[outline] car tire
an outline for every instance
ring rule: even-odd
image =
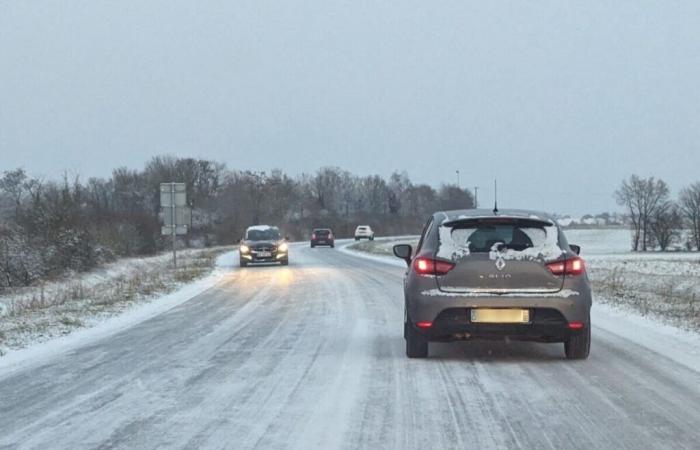
[[[314,244],[310,244],[310,247],[313,248],[316,246]]]
[[[331,244],[330,247],[333,248],[335,247],[334,244]]]
[[[590,351],[591,334],[590,319],[584,331],[577,333],[569,338],[564,344],[566,358],[572,360],[582,360],[588,358]]]
[[[247,262],[241,259],[240,261],[239,259],[239,263],[240,267],[245,267],[247,266]]]
[[[374,236],[372,236],[368,238],[370,239],[368,240],[373,241],[374,240]]]
[[[281,261],[281,265],[286,266],[289,264],[289,260],[287,259],[285,259]]]
[[[423,336],[417,333],[410,324],[406,323],[404,332],[405,336],[406,350],[406,356],[409,358],[424,358],[428,357],[428,340]]]

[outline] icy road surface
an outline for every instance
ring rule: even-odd
[[[478,342],[432,345],[428,360],[407,360],[402,337],[402,268],[328,249],[293,246],[290,267],[231,268],[222,281],[188,301],[143,322],[20,368],[0,368],[0,448],[395,448],[399,449],[460,448],[587,449],[700,448],[700,373],[656,351],[652,351],[609,330],[616,322],[610,319],[604,328],[594,325],[591,358],[582,362],[565,361],[561,344]]]

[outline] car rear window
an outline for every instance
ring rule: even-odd
[[[314,233],[321,236],[326,236],[330,234],[330,230],[326,229],[316,229],[318,230],[314,230]]]
[[[453,260],[464,258],[472,254],[497,254],[508,259],[556,259],[564,252],[559,245],[558,230],[553,224],[536,220],[508,219],[499,218],[450,222],[441,226],[439,230],[439,236],[440,242],[437,257]]]

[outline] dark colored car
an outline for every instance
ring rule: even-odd
[[[513,339],[546,342],[563,342],[566,357],[570,359],[586,359],[589,354],[591,335],[591,291],[583,259],[579,258],[580,247],[568,243],[564,234],[554,219],[543,213],[520,210],[497,211],[472,210],[436,212],[426,224],[415,252],[410,245],[394,245],[394,254],[406,261],[404,331],[407,357],[428,357],[428,342],[476,339]]]
[[[313,230],[311,235],[310,244],[311,248],[321,245],[327,246],[334,247],[334,243],[335,239],[332,230],[327,228],[317,228]]]
[[[245,236],[241,241],[239,246],[240,266],[244,267],[251,263],[267,263],[278,262],[283,265],[288,265],[289,259],[288,243],[282,237],[278,228],[266,225],[250,226],[246,231]]]

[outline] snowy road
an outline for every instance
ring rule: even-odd
[[[700,440],[700,373],[595,325],[591,358],[582,362],[564,361],[561,345],[485,342],[432,345],[429,360],[406,360],[402,336],[402,269],[324,248],[293,247],[290,267],[232,268],[222,282],[177,307],[117,333],[19,370],[0,372],[0,448],[314,448],[602,448],[698,448]]]

